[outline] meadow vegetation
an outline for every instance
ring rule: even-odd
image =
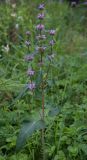
[[[87,9],[85,6],[81,6],[74,8],[70,8],[66,3],[60,4],[56,1],[49,0],[51,1],[46,2],[45,9],[45,14],[46,16],[44,22],[47,30],[51,29],[51,28],[56,30],[55,38],[54,53],[54,58],[52,63],[50,67],[48,78],[46,83],[45,102],[45,110],[47,125],[45,129],[45,150],[46,160],[87,160],[87,26]],[[37,24],[37,16],[38,12],[37,8],[41,1],[34,0],[32,1],[24,1],[16,5],[15,11],[10,4],[0,4],[0,160],[40,160],[42,156],[41,143],[40,131],[35,132],[32,136],[27,139],[27,141],[21,150],[18,152],[15,151],[17,138],[22,124],[29,121],[31,119],[37,119],[39,115],[41,103],[39,99],[39,94],[38,89],[33,97],[31,91],[26,89],[26,85],[28,82],[28,78],[26,73],[28,66],[24,59],[27,49],[25,45],[26,37],[26,31],[29,30],[32,32],[31,40],[32,44],[31,51],[34,52],[35,34],[35,27]],[[47,60],[45,65],[49,65]],[[32,65],[37,68],[36,64]],[[56,116],[56,111],[58,112]],[[12,15],[15,12],[16,14]],[[50,107],[51,111],[49,112]],[[54,109],[52,113],[53,107]]]

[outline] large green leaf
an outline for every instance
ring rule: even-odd
[[[36,121],[35,121],[24,123],[24,124],[20,131],[17,141],[16,147],[16,151],[18,151],[22,148],[25,143],[27,138],[31,136],[32,136],[33,133],[37,130],[39,130],[45,128],[45,124],[44,121],[40,120]]]

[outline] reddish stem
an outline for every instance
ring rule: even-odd
[[[44,122],[44,89],[42,87],[42,118]]]

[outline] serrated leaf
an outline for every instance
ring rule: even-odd
[[[18,151],[22,148],[25,143],[27,138],[31,136],[32,136],[33,133],[38,130],[45,128],[45,124],[44,121],[40,120],[36,121],[34,121],[25,123],[21,129],[18,137],[16,147],[16,151]]]

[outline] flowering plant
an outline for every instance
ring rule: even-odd
[[[44,4],[40,4],[38,8],[40,11],[40,12],[37,17],[37,18],[39,22],[36,26],[35,28],[37,33],[35,39],[36,43],[37,41],[37,45],[35,48],[35,54],[31,54],[31,32],[29,31],[26,32],[27,39],[25,42],[25,44],[27,47],[28,54],[25,57],[26,62],[29,63],[29,67],[27,72],[28,78],[29,76],[29,81],[27,85],[27,89],[30,90],[32,96],[39,94],[37,92],[41,93],[40,94],[40,99],[39,99],[41,103],[42,107],[40,115],[40,119],[36,120],[38,121],[33,121],[28,123],[24,125],[19,134],[19,136],[17,142],[17,149],[20,149],[24,143],[27,137],[33,134],[33,132],[37,130],[41,130],[41,138],[43,153],[43,160],[45,159],[44,148],[45,141],[44,136],[45,138],[45,133],[44,128],[46,127],[45,120],[45,94],[47,83],[48,74],[50,69],[50,64],[51,64],[54,57],[53,48],[54,44],[55,46],[54,36],[56,31],[53,29],[52,29],[49,31],[47,31],[50,37],[49,43],[46,46],[46,44],[47,35],[45,35],[45,31],[46,31],[44,23],[43,25],[43,20],[45,16],[44,11],[45,6]],[[36,71],[35,68],[35,64],[33,67],[33,63],[36,63]],[[47,62],[48,66],[46,65],[45,67],[46,60],[47,58]],[[56,112],[57,114],[57,109]],[[22,137],[22,141],[21,139]]]

